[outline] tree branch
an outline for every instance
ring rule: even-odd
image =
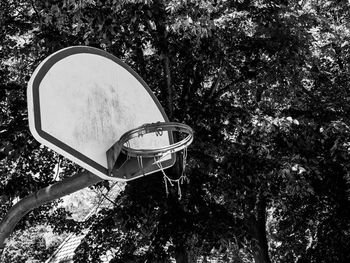
[[[159,0],[153,1],[153,12],[157,15],[152,16],[155,24],[155,30],[157,42],[157,48],[160,52],[160,54],[163,64],[163,68],[166,88],[165,92],[166,98],[166,110],[170,120],[172,119],[173,115],[173,90],[172,83],[170,59],[168,37],[168,33],[166,27],[166,12],[165,7],[163,2]]]
[[[40,15],[37,9],[33,0],[30,1],[30,2],[33,9],[35,13],[40,24],[41,26],[42,24],[42,20]]]
[[[216,80],[211,87],[211,89],[209,95],[209,99],[213,97],[214,95],[214,94],[218,88],[220,83],[223,72],[224,67],[222,65],[219,70],[218,76]]]
[[[168,55],[166,54],[164,54],[164,67],[166,82],[166,89],[167,101],[166,99],[168,113],[170,120],[172,119],[173,111],[173,100],[172,83],[170,67],[170,60]]]
[[[236,80],[235,81],[230,83],[231,84],[228,84],[222,88],[216,91],[215,93],[215,90],[211,98],[213,100],[217,99],[224,94],[229,91],[233,89],[234,85],[235,85],[239,83],[244,81],[245,80],[243,76],[240,77]]]
[[[89,186],[93,185],[103,180],[101,178],[89,172],[82,172],[84,173],[79,173],[69,178],[65,179],[47,187],[43,188],[32,194],[22,199],[13,206],[8,212],[2,220],[0,224],[0,258],[5,246],[6,240],[10,235],[13,231],[17,223],[29,212],[35,208],[61,197],[65,196]]]

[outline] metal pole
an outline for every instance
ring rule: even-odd
[[[70,194],[77,191],[89,186],[93,185],[103,180],[99,177],[89,172],[82,172],[65,179],[54,184],[41,189],[34,193],[29,195],[18,202],[13,206],[11,208],[2,220],[0,224],[0,259],[2,258],[1,256],[5,247],[6,240],[10,235],[13,231],[18,222],[29,212],[34,209],[46,203]]]

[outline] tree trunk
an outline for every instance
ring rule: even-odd
[[[168,41],[168,35],[166,21],[167,16],[165,7],[164,2],[160,0],[153,1],[153,7],[152,9],[154,13],[153,19],[156,26],[156,31],[157,35],[155,36],[156,40],[156,47],[160,54],[162,61],[163,65],[163,69],[165,88],[165,94],[166,112],[170,120],[172,120],[173,114],[173,91],[171,73],[171,67],[170,63],[171,63]]]
[[[189,251],[187,251],[184,247],[180,245],[181,246],[176,246],[175,253],[175,259],[176,263],[197,263],[197,256]]]
[[[168,54],[163,54],[164,64],[164,70],[166,86],[166,106],[168,113],[170,121],[171,120],[173,116],[173,98],[172,83],[170,65],[170,60]]]
[[[260,197],[257,203],[257,209],[256,216],[252,216],[250,219],[251,230],[251,234],[254,240],[252,248],[253,254],[254,259],[255,263],[271,263],[268,251],[268,245],[266,229],[266,201],[264,197]]]
[[[188,257],[187,252],[184,247],[180,246],[176,246],[175,253],[175,257],[176,263],[193,263],[188,261]]]

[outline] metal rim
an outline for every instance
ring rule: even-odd
[[[193,139],[193,131],[191,127],[185,124],[174,122],[157,122],[143,125],[137,128],[131,130],[123,134],[120,139],[120,143],[122,144],[122,151],[131,157],[161,157],[165,155],[174,153],[182,150],[187,147],[192,143]],[[164,131],[174,131],[184,133],[188,135],[182,140],[168,146],[163,147],[155,149],[137,149],[126,146],[125,144],[129,141],[134,138],[141,137],[146,134],[151,133],[158,133],[160,134]]]

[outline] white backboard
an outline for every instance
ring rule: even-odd
[[[119,178],[108,176],[106,152],[126,131],[147,123],[169,121],[159,102],[145,82],[127,65],[109,53],[95,48],[82,46],[76,46],[63,49],[46,58],[38,67],[33,74],[28,84],[28,104],[29,126],[34,137],[43,144],[102,178],[122,181],[130,179],[128,175],[129,168],[134,169],[132,179],[144,175],[139,170],[132,167],[127,168],[122,172],[123,176]],[[136,148],[159,148],[172,143],[172,136],[167,133],[160,137],[148,136],[137,142]],[[163,162],[163,167],[167,168],[174,164],[175,160],[174,156],[170,156]],[[146,173],[151,173],[159,170],[156,165]]]

